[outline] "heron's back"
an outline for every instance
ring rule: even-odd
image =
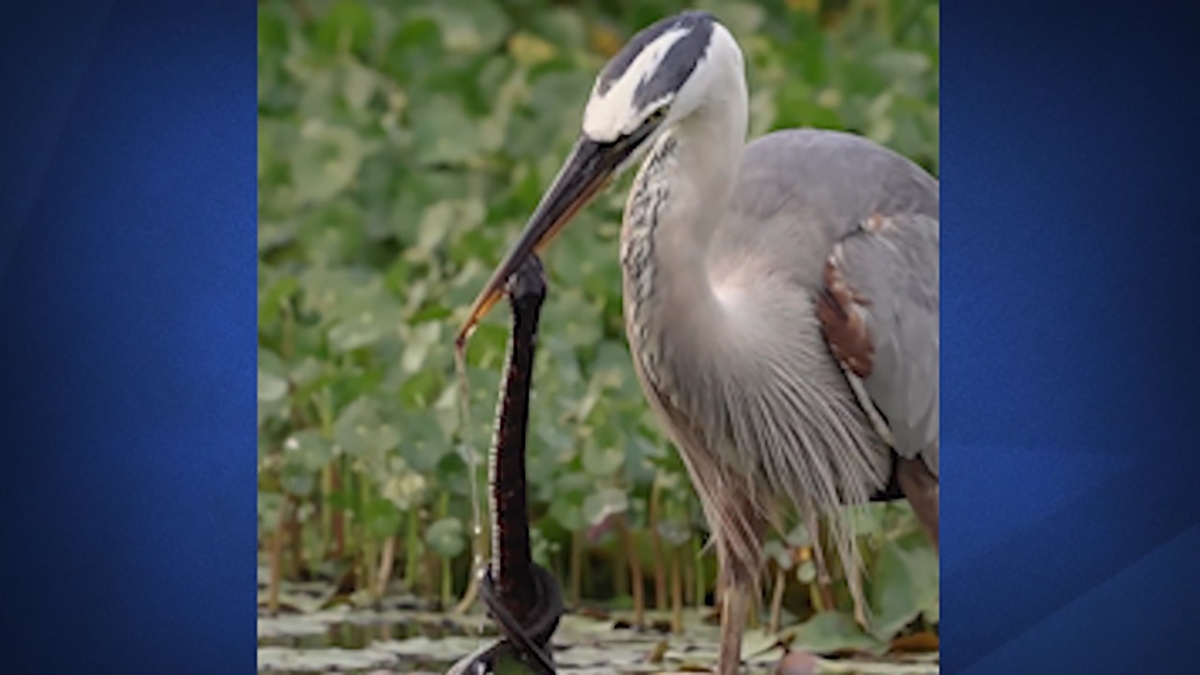
[[[938,218],[938,183],[912,161],[867,139],[847,133],[812,129],[787,129],[755,139],[746,146],[728,215],[714,234],[710,247],[710,265],[720,268],[723,258],[753,255],[765,269],[790,275],[794,281],[814,289],[821,281],[821,270],[835,243],[854,230],[873,213],[916,213]]]

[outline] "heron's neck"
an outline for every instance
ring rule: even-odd
[[[695,246],[701,254],[706,251],[713,232],[723,219],[732,193],[745,142],[746,124],[746,107],[744,96],[731,96],[718,101],[713,101],[677,124],[670,132],[675,142],[675,160],[668,166],[664,179],[669,187],[669,207],[675,215],[667,221],[660,235],[671,241],[673,251]],[[703,259],[692,258],[695,264]]]
[[[643,333],[657,333],[654,323],[670,322],[678,330],[686,326],[702,331],[720,309],[712,290],[707,265],[709,242],[727,212],[745,142],[746,122],[745,86],[738,73],[736,85],[721,90],[728,93],[722,100],[710,100],[659,138],[639,171],[626,209],[622,248],[628,328],[642,327]]]

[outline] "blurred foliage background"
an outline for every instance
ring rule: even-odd
[[[782,127],[807,126],[852,130],[883,143],[938,172],[938,8],[926,0],[777,0],[762,3],[595,0],[411,0],[396,2],[273,0],[259,3],[259,523],[261,559],[274,580],[328,579],[354,601],[379,596],[391,583],[447,608],[468,590],[473,542],[470,452],[486,460],[508,329],[506,310],[495,311],[469,344],[470,427],[459,428],[452,342],[465,310],[549,183],[578,131],[582,108],[599,67],[640,27],[691,6],[710,10],[734,32],[747,56],[752,137]],[[622,326],[617,240],[628,175],[569,227],[544,257],[551,277],[536,368],[528,467],[536,558],[558,574],[569,602],[622,607],[640,602],[657,609],[712,604],[715,561],[703,545],[707,531],[680,460],[652,421],[631,368]],[[876,640],[937,622],[937,560],[904,504],[872,506],[860,514]],[[764,606],[782,606],[785,621],[806,619],[823,601],[813,588],[812,544],[801,529],[773,540]],[[837,608],[850,612],[843,582],[835,579]],[[476,467],[481,496],[486,490],[486,461]],[[264,603],[280,603],[275,589]]]

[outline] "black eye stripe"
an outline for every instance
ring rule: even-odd
[[[662,122],[666,115],[670,106],[668,104],[657,109],[647,117],[643,123],[630,133],[621,135],[613,141],[601,142],[593,142],[597,147],[607,149],[625,149],[630,151],[651,135]]]
[[[666,116],[669,110],[670,104],[658,108],[648,116],[643,124],[648,124],[661,122]]]
[[[667,107],[664,106],[651,113],[639,127],[633,132],[628,137],[639,142],[649,136],[654,130],[662,122],[666,115]]]

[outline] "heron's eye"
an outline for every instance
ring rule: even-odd
[[[637,146],[651,136],[665,117],[668,111],[669,106],[662,106],[643,119],[636,128],[629,132],[623,134],[613,142],[625,146]]]

